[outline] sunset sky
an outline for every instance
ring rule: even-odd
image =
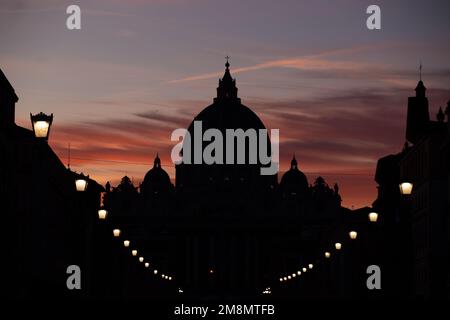
[[[241,101],[258,114],[268,128],[280,128],[281,171],[285,171],[294,151],[301,170],[307,174],[310,184],[320,174],[331,184],[339,183],[344,205],[357,207],[371,204],[376,196],[376,185],[373,179],[378,158],[401,150],[404,140],[407,97],[413,95],[418,78],[419,60],[423,65],[423,79],[428,90],[431,118],[450,98],[450,1],[385,1],[343,0],[339,1],[261,0],[152,0],[40,1],[0,0],[0,67],[13,85],[19,98],[16,108],[16,122],[30,129],[29,112],[55,113],[50,143],[63,162],[67,163],[67,146],[71,144],[71,168],[88,174],[102,184],[109,180],[115,185],[122,176],[129,175],[138,186],[158,151],[167,172],[174,178],[174,169],[170,159],[171,147],[170,134],[174,129],[187,127],[195,115],[212,102],[219,77],[223,76],[225,56],[229,54],[232,74],[236,78]],[[77,3],[82,9],[82,29],[77,31],[66,30],[66,7]],[[381,7],[381,31],[371,31],[366,28],[366,6],[375,3]]]

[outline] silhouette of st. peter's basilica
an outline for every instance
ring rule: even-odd
[[[283,175],[261,175],[262,162],[249,163],[249,144],[245,144],[246,164],[176,164],[174,186],[157,153],[152,167],[138,186],[126,175],[116,187],[108,182],[104,187],[88,177],[65,166],[47,143],[53,118],[42,113],[31,116],[32,131],[15,124],[15,106],[19,99],[13,87],[0,69],[0,194],[3,204],[2,274],[6,275],[2,287],[2,295],[10,297],[133,298],[157,300],[188,297],[208,300],[232,298],[346,298],[371,299],[401,297],[450,297],[449,253],[450,157],[450,102],[446,109],[447,123],[441,108],[436,121],[430,121],[425,85],[420,81],[416,89],[416,96],[408,99],[407,142],[402,152],[379,159],[375,179],[378,184],[378,196],[371,208],[350,209],[342,207],[338,184],[331,186],[320,176],[309,182],[302,170],[302,150],[287,150],[293,154],[290,166]],[[201,121],[204,130],[214,128],[222,132],[228,129],[266,129],[265,125],[253,111],[242,104],[228,62],[212,104],[201,111],[187,129],[195,141],[194,121]],[[382,272],[382,290],[368,290],[366,268],[372,265],[379,266]],[[82,271],[80,291],[67,288],[68,266],[78,265]]]

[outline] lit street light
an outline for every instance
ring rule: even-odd
[[[341,250],[342,246],[342,244],[338,242],[334,244],[336,245],[335,246],[336,250]]]
[[[357,232],[355,231],[350,231],[349,233],[350,239],[355,240],[357,237]]]
[[[108,211],[104,209],[100,209],[99,208],[98,213],[99,220],[106,220],[108,212],[106,212]]]
[[[114,237],[120,237],[121,231],[120,229],[114,229],[113,232]]]
[[[49,116],[41,112],[41,113],[34,115],[30,114],[31,121],[34,134],[37,139],[45,141],[48,141],[50,130],[52,124],[53,118],[53,113]]]
[[[413,184],[408,182],[402,182],[404,183],[400,183],[399,187],[400,189],[400,193],[403,195],[411,195],[412,193],[413,188]]]
[[[324,253],[325,257],[326,258],[330,258],[331,255],[330,252],[326,252]]]
[[[128,240],[124,240],[124,247],[129,247],[130,245],[130,241]]]
[[[372,213],[369,213],[369,221],[373,223],[376,223],[378,219],[378,213],[374,212],[370,212]]]
[[[89,176],[84,176],[84,175],[82,172],[75,181],[76,190],[79,192],[83,192],[86,191],[88,183],[88,180]]]
[[[137,250],[132,250],[131,254],[132,252],[132,256],[137,256],[138,252]]]

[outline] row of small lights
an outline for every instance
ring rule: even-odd
[[[311,262],[306,269],[306,267],[303,267],[301,271],[299,270],[295,273],[293,273],[290,275],[279,278],[279,281],[282,282],[292,280],[298,276],[301,276],[302,272],[305,273],[309,270],[312,270],[314,265]],[[378,218],[378,214],[376,212],[372,212],[368,215],[369,217],[369,221],[373,223],[377,222]],[[356,240],[358,235],[359,234],[355,231],[349,231],[349,236],[351,240]],[[342,243],[338,242],[337,241],[334,245],[334,246],[337,251],[340,251],[342,248]],[[325,251],[327,252],[324,252],[324,256],[327,260],[331,257],[331,253],[329,251]]]
[[[88,182],[87,177],[80,173],[78,180],[77,178],[75,182],[77,192],[82,192],[86,191]],[[100,208],[98,211],[98,216],[99,220],[106,220],[108,213],[103,204],[103,199],[104,193],[102,193],[101,204]],[[146,261],[143,256],[139,256],[138,259],[140,263],[143,263],[145,268],[150,268],[150,263]],[[115,238],[119,238],[122,232],[121,229],[115,228],[117,229],[113,229],[113,235]],[[131,241],[126,239],[122,242],[125,248],[130,248]],[[161,278],[170,281],[174,278],[172,276],[161,274]],[[130,254],[134,257],[138,257],[138,249],[132,249]],[[158,269],[153,270],[154,275],[158,275]]]
[[[146,259],[142,256],[138,256],[138,250],[136,249],[132,249],[130,254],[134,257],[138,257],[139,262],[144,264],[145,269],[150,267],[150,263],[144,260]],[[115,238],[119,238],[121,234],[121,230],[117,228],[113,230],[113,235]],[[172,276],[161,274],[161,278],[165,280],[171,281],[173,278]],[[125,248],[130,248],[131,242],[130,240],[125,240],[124,239],[123,244]],[[158,271],[159,270],[155,269],[153,271],[154,275],[158,275]]]
[[[278,282],[285,282],[297,278],[297,276],[301,276],[302,272],[305,273],[309,270],[313,270],[313,264],[309,264],[307,268],[303,267],[301,271],[299,269],[295,274],[295,272],[287,276],[280,277]],[[413,184],[408,182],[404,182],[399,184],[400,192],[402,195],[408,196],[412,194]],[[378,220],[378,213],[374,212],[370,212],[368,215],[369,221],[372,223],[376,223]],[[356,240],[358,235],[357,231],[350,231],[349,236],[351,240]],[[333,245],[338,252],[342,249],[342,243],[337,242]],[[331,253],[328,251],[324,252],[324,256],[327,260],[331,257]],[[268,293],[267,289],[262,293],[265,294],[270,294],[270,289]]]

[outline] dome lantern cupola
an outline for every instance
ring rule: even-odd
[[[295,155],[295,154],[294,152],[293,159],[291,161],[291,169],[294,170],[298,170],[298,165]]]
[[[230,67],[229,59],[228,55],[226,58],[225,71],[223,78],[219,80],[219,85],[217,89],[217,96],[214,100],[216,103],[216,101],[232,99],[230,100],[239,100],[237,94],[238,90],[236,86],[236,80],[232,78],[229,67]]]
[[[161,161],[159,157],[159,156],[158,152],[154,161],[154,168],[160,168],[161,166]]]

